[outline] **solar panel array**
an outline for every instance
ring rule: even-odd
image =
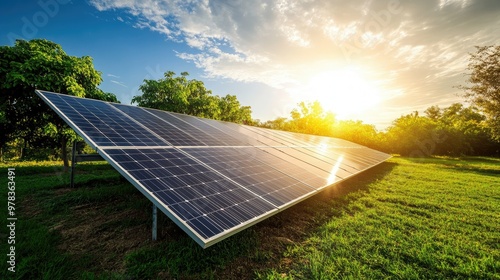
[[[37,90],[37,94],[55,111],[88,143],[161,210],[203,247],[207,247],[276,213],[330,186],[357,174],[388,159],[389,155],[345,140],[272,130],[200,118],[163,111],[82,98]]]

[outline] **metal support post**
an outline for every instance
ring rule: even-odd
[[[154,203],[153,205],[152,212],[152,240],[155,241],[157,240],[157,207]]]
[[[77,141],[74,141],[72,147],[72,153],[71,166],[70,183],[70,187],[73,188],[74,186],[74,177],[76,161],[77,145]]]

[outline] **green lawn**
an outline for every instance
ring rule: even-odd
[[[417,159],[396,157],[372,169],[301,203],[207,249],[202,249],[164,215],[159,216],[159,241],[151,242],[151,203],[107,164],[99,162],[79,165],[75,189],[68,189],[69,175],[62,172],[58,162],[0,164],[3,190],[0,194],[0,219],[6,225],[0,225],[0,252],[4,257],[1,265],[0,279],[238,279],[378,279],[382,278],[405,279],[500,279],[500,158],[447,158]],[[16,167],[16,273],[7,271],[7,167]]]

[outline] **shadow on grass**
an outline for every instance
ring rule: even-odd
[[[500,165],[500,157],[464,157],[460,159],[462,159],[470,162],[474,162],[492,164],[496,164]]]
[[[448,166],[445,168],[449,169],[453,169],[458,171],[459,172],[472,173],[477,175],[486,176],[491,176],[495,177],[500,178],[500,169],[479,168],[469,167],[465,166],[463,167],[448,167]]]
[[[478,175],[487,176],[500,177],[500,158],[482,157],[473,157],[451,158],[443,158],[429,157],[427,158],[404,158],[407,160],[414,163],[425,164],[438,164],[442,165],[441,169],[442,168],[454,170],[458,172],[463,172],[470,173]],[[482,168],[481,164],[495,165],[499,168]]]
[[[397,164],[390,162],[385,162],[345,181],[340,184],[329,187],[320,193],[281,212],[241,232],[206,249],[202,249],[184,233],[177,229],[172,228],[171,221],[163,225],[169,227],[169,232],[159,229],[164,233],[160,241],[138,250],[126,257],[126,277],[139,278],[165,278],[198,279],[202,278],[227,279],[253,279],[256,272],[279,266],[287,266],[286,260],[283,256],[289,245],[302,242],[323,224],[337,215],[343,207],[361,196],[357,196],[346,199],[345,196],[352,193],[369,191],[370,184],[382,179],[389,174]]]
[[[489,164],[500,165],[500,158],[494,157],[478,157],[474,156],[456,157],[450,157],[442,156],[444,157],[433,156],[428,157],[402,157],[406,160],[416,163],[421,163],[434,164],[438,163],[445,164],[453,163],[458,164],[469,164],[469,165],[477,163],[478,164],[482,163]]]

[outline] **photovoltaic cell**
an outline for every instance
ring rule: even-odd
[[[261,150],[254,148],[184,148],[183,150],[193,157],[236,182],[252,192],[264,198],[278,208],[315,190],[314,188],[296,179],[290,175],[286,174],[259,160]],[[278,158],[273,159],[279,164],[283,161]]]
[[[163,146],[168,145],[161,139],[155,136],[126,115],[116,110],[106,102],[89,99],[79,98],[71,96],[44,92],[43,96],[61,117],[67,121],[77,132],[79,131],[85,135],[91,142],[95,146]]]
[[[307,184],[317,189],[321,188],[329,184],[329,180],[332,181],[339,180],[341,179],[319,168],[309,164],[301,159],[291,156],[287,154],[282,151],[272,147],[267,147],[263,148],[259,148],[266,154],[261,156],[262,159],[266,159],[268,157],[278,158],[282,160],[279,162],[273,161],[273,167],[279,168],[283,172],[290,175]]]
[[[193,125],[193,123],[196,124],[202,123],[202,122],[193,117],[162,111],[151,109],[145,109],[149,112],[161,119],[177,127],[182,128],[183,131],[196,139],[198,139],[204,143],[204,145],[213,146],[241,145],[242,143],[238,141],[216,129],[207,125],[202,129]],[[181,120],[180,116],[183,116]],[[186,122],[187,119],[190,122]]]
[[[219,121],[207,119],[199,119],[202,121],[214,127],[228,135],[230,135],[234,138],[245,144],[245,146],[259,146],[263,145],[263,143],[251,135],[244,134],[240,129],[243,129],[242,126],[234,123]],[[239,146],[241,145],[236,145]]]
[[[201,130],[196,135],[197,137],[191,135],[167,121],[167,118],[158,118],[153,114],[144,109],[139,107],[116,104],[112,104],[112,105],[128,115],[132,115],[136,120],[149,129],[153,131],[168,142],[176,146],[207,146],[202,140],[208,137],[208,135],[204,135],[200,138]]]
[[[238,140],[232,137],[232,135],[224,133],[224,132],[210,125],[203,121],[199,118],[181,114],[169,112],[169,114],[205,132],[210,135],[210,136],[219,140],[223,143],[224,146],[245,146],[249,144]]]
[[[197,242],[203,247],[207,247],[280,211],[306,198],[331,185],[342,181],[386,160],[389,155],[340,139],[272,130],[200,118],[157,110],[82,98],[41,91],[37,91],[38,95],[142,193]]]

